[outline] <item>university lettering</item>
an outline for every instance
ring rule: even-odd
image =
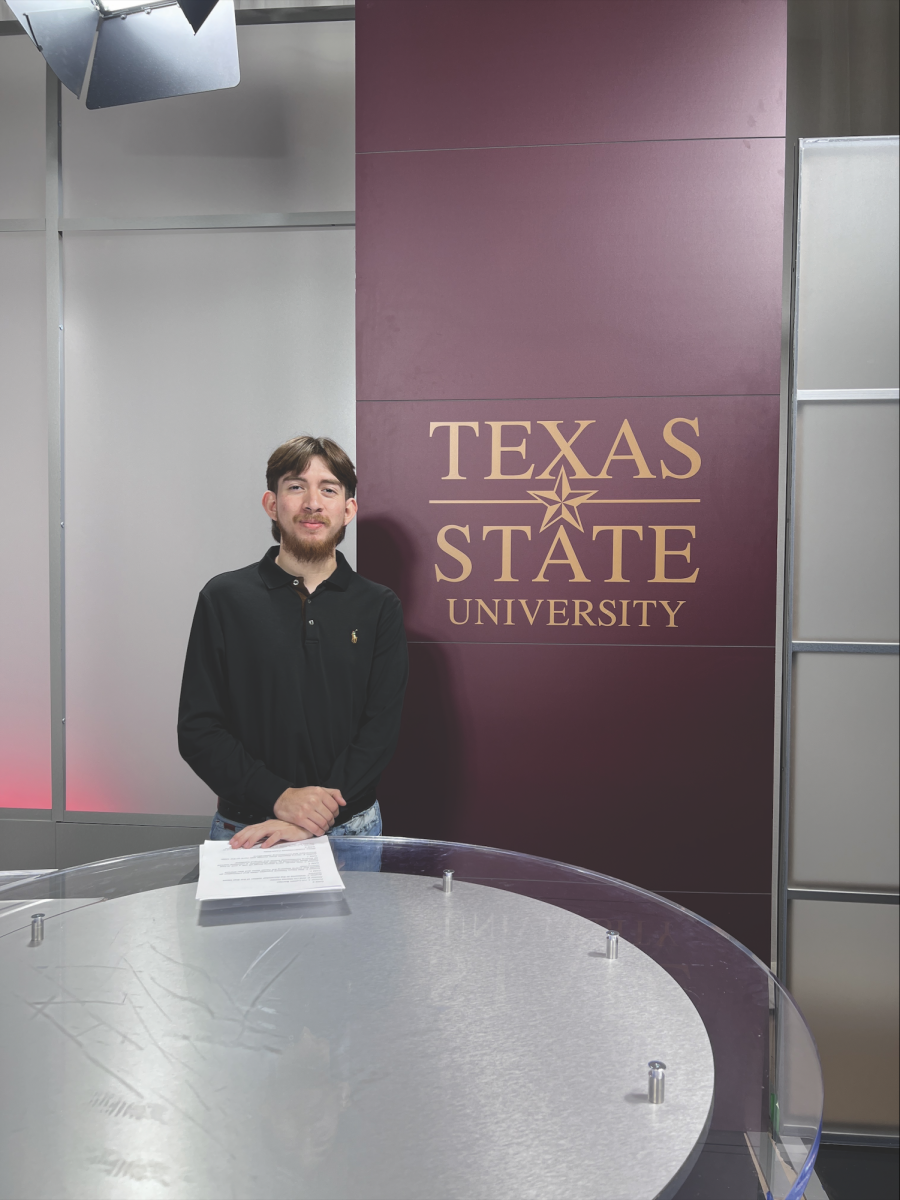
[[[533,627],[537,624],[550,627],[575,626],[606,628],[614,626],[644,628],[677,628],[676,616],[687,602],[651,599],[604,599],[597,601],[581,598],[493,599],[449,597],[448,601],[449,621],[454,625],[472,625],[514,626],[518,624]]]

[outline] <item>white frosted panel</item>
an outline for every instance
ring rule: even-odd
[[[67,324],[66,532],[67,538],[67,800],[69,809],[212,815],[216,800],[177,755],[176,714],[184,651],[198,591],[212,575],[257,561],[273,542],[260,504],[268,455],[280,441],[304,431],[331,436],[355,454],[354,297],[354,233],[347,231],[272,230],[84,235],[66,238]]]
[[[898,887],[898,680],[900,660],[896,655],[805,653],[794,655],[793,694],[793,739],[791,801],[791,884],[884,890]]]
[[[354,24],[350,21],[242,27],[238,29],[241,81],[237,88],[88,112],[65,92],[63,101],[63,172],[66,215],[91,217],[353,210],[354,206]]]
[[[898,547],[898,435],[898,403],[856,403],[798,404],[796,467],[796,497],[794,595],[794,638],[800,640],[897,641],[900,606]]]
[[[898,138],[826,139],[801,146],[797,299],[797,387],[801,389],[879,388],[898,387]]]
[[[0,242],[0,359],[3,385],[0,391],[0,561],[3,565],[0,592],[0,807],[41,808],[50,806],[50,698],[47,474],[48,442],[44,371],[45,320],[43,235],[39,233],[1,233]]]
[[[790,901],[788,984],[814,1034],[822,1063],[825,1093],[824,1124],[839,1127],[855,1126],[897,1129],[898,1115],[898,906],[854,903]]]
[[[46,67],[41,55],[26,36],[2,36],[0,40],[0,218],[44,217],[45,140],[45,89]]]

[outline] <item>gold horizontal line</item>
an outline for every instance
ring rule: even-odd
[[[699,503],[701,499],[687,498],[651,499],[643,498],[641,499],[591,499],[581,502],[585,504],[676,504]]]
[[[522,500],[490,499],[488,500],[430,500],[429,504],[444,504],[448,505],[459,504],[488,504],[540,505],[544,501],[536,500]]]
[[[665,499],[643,499],[590,499],[579,502],[582,504],[676,504],[701,503],[700,499],[685,499],[681,498]],[[472,504],[477,505],[531,505],[544,504],[544,501],[536,500],[499,499],[477,500],[442,500],[430,500],[429,504],[444,505]],[[577,507],[581,505],[569,502],[570,506]]]

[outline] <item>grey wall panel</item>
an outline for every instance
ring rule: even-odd
[[[897,888],[900,878],[898,867],[898,773],[896,745],[898,722],[898,680],[900,660],[897,656],[842,654],[795,654],[793,689],[793,746],[791,791],[792,803],[790,877],[791,885],[883,889]]]
[[[900,31],[900,7],[895,0],[788,0],[788,144],[792,145],[796,137],[879,135],[898,134],[900,123],[898,108],[898,35]]]
[[[36,869],[55,866],[55,824],[49,820],[3,818],[0,822],[0,870]]]
[[[796,443],[794,578],[794,640],[897,641],[900,630],[900,593],[898,461],[898,403],[855,403],[799,404]]]
[[[63,151],[65,212],[67,216],[115,216],[348,210],[354,208],[354,26],[352,22],[245,27],[238,30],[242,83],[232,89],[89,112],[66,92],[63,98]]]
[[[70,235],[66,241],[67,312],[67,726],[68,808],[78,810],[210,815],[215,799],[177,755],[175,723],[184,651],[198,591],[211,576],[258,560],[273,542],[261,506],[267,456],[280,441],[303,431],[329,434],[355,454],[353,293],[354,232],[272,230]]]
[[[0,37],[0,218],[42,217],[44,212],[45,140],[44,120],[45,62],[27,37]]]
[[[802,142],[799,211],[796,386],[800,389],[897,387],[900,380],[896,331],[900,314],[898,299],[898,145],[896,137]]]
[[[50,692],[47,465],[48,443],[45,373],[44,239],[41,233],[0,233],[0,370],[0,561],[3,570],[0,591],[0,808],[50,807]],[[13,39],[2,38],[0,48]]]
[[[897,1063],[898,1055],[898,906],[833,902],[821,903],[790,901],[790,952],[787,984],[814,1033],[822,1062],[825,1087],[825,1126],[896,1129],[898,1121]]]
[[[200,844],[209,833],[209,823],[195,827],[142,826],[106,823],[72,823],[57,823],[56,865],[60,868],[75,866],[104,859],[174,847]]]
[[[898,138],[894,137],[808,140],[800,142],[793,370],[795,394],[794,518],[787,531],[792,547],[790,635],[794,643],[891,643],[898,641],[898,405],[895,397],[898,384]],[[887,904],[837,902],[828,892],[896,892],[898,885],[898,657],[892,653],[795,653],[790,658],[787,814],[781,885],[822,889],[819,898],[788,902],[782,890],[780,961],[817,1038],[825,1072],[827,1126],[897,1128],[897,907]]]

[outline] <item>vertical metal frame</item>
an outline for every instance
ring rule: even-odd
[[[786,979],[788,908],[787,890],[789,878],[790,790],[792,717],[792,672],[796,445],[797,278],[800,238],[800,176],[802,161],[802,138],[794,148],[793,163],[790,316],[788,383],[788,410],[786,426],[786,500],[783,568],[784,572],[781,665],[781,722],[778,845],[778,873],[776,887],[776,953],[777,975],[782,982]]]
[[[59,222],[61,205],[61,84],[48,66],[46,70],[45,111],[46,127],[45,228],[46,318],[46,391],[48,411],[48,462],[50,663],[51,685],[51,773],[52,787],[51,818],[55,822],[64,820],[65,809],[65,597],[63,441],[64,431],[64,356],[62,250]]]
[[[794,258],[797,172],[796,163],[796,141],[785,139],[784,160],[785,187],[783,201],[781,316],[781,359],[779,387],[776,570],[773,693],[773,731],[770,907],[770,944],[767,963],[774,975],[778,973],[779,924],[781,910],[779,884],[780,875],[782,766],[783,745],[782,682],[784,674],[784,651],[785,589],[787,585],[786,546],[790,528],[788,487],[791,422],[793,305]]]
[[[798,273],[800,234],[800,176],[802,161],[802,139],[792,148],[793,176],[791,195],[790,323],[788,348],[787,411],[785,425],[785,510],[784,519],[780,701],[777,876],[773,890],[775,897],[775,974],[786,987],[788,914],[787,886],[789,881],[792,702],[795,493],[796,463],[796,394]],[[777,1106],[782,1087],[783,1056],[776,1052],[770,1073],[770,1103],[774,1134],[778,1133],[779,1116]],[[770,1015],[770,1035],[773,1051],[781,1047],[784,1035],[782,1011],[777,1007]]]

